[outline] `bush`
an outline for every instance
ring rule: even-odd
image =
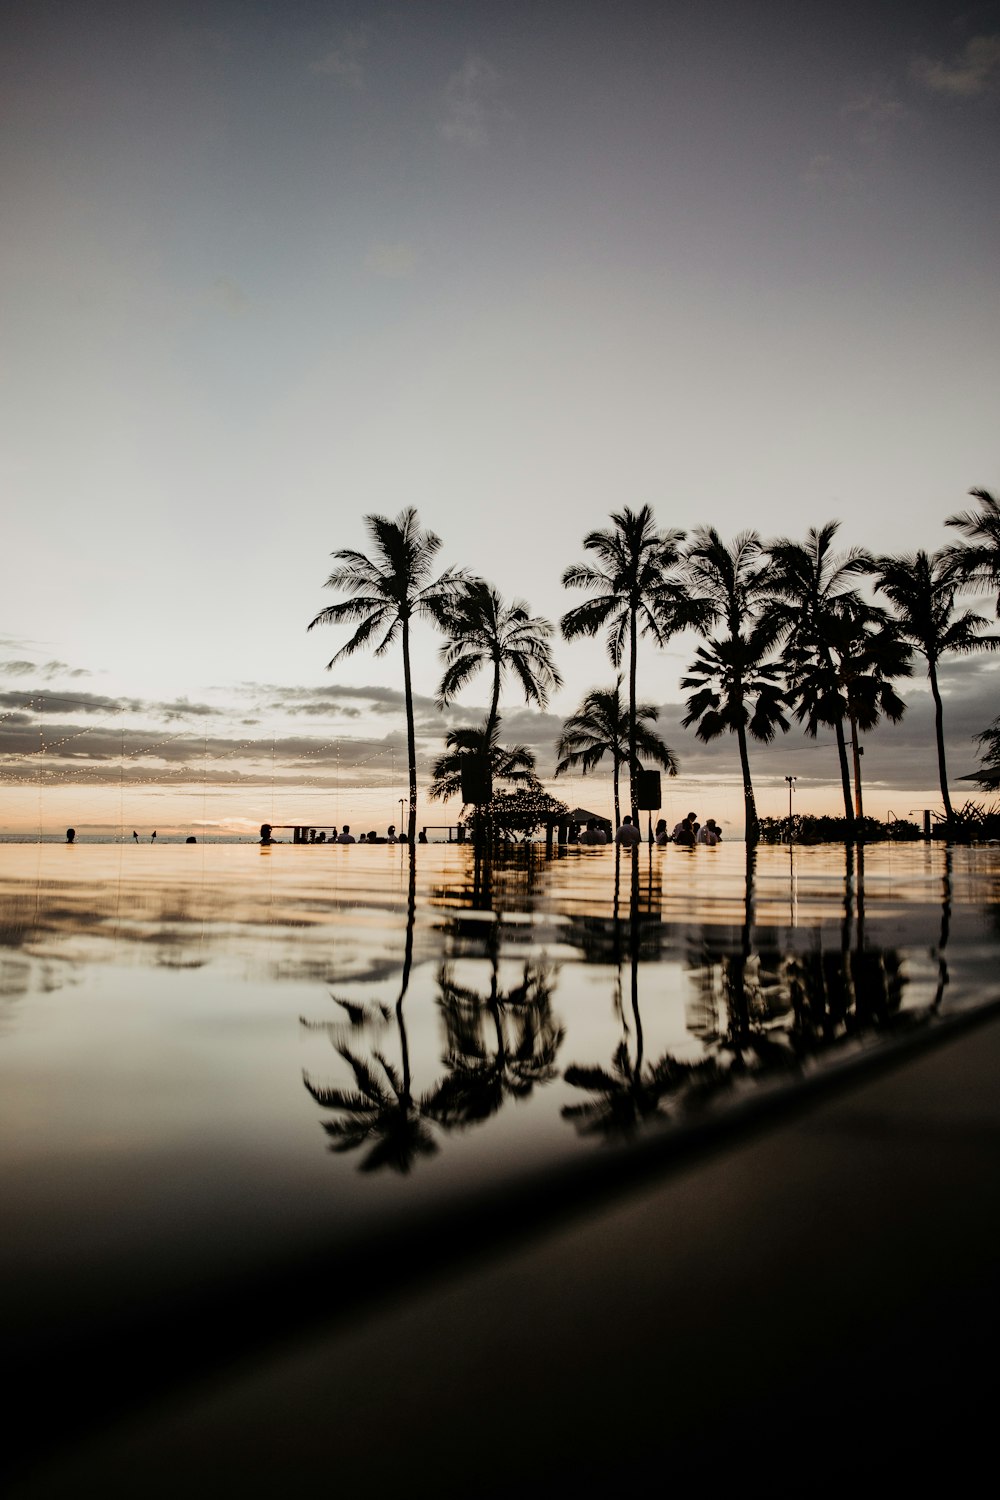
[[[908,820],[898,819],[888,822],[866,816],[852,833],[845,817],[801,815],[795,814],[792,820],[793,842],[801,844],[844,843],[853,840],[868,843],[886,841],[917,841],[923,837],[920,826]],[[760,818],[760,839],[766,843],[782,843],[788,841],[788,818]]]

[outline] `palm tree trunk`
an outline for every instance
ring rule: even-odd
[[[636,706],[637,638],[637,608],[633,605],[630,612],[630,659],[629,682],[629,755],[630,801],[632,820],[638,826],[638,778]]]
[[[863,821],[863,806],[861,768],[861,758],[862,750],[858,743],[857,721],[853,713],[851,717],[851,740],[854,775],[855,797],[855,816],[858,824],[861,825]]]
[[[492,698],[486,724],[486,739],[489,744],[496,725],[500,693],[500,663],[497,659],[494,663],[494,674]]]
[[[953,835],[954,816],[947,783],[946,758],[943,731],[943,705],[938,685],[935,662],[928,658],[928,673],[935,709],[935,725],[940,785],[947,823],[949,838]]]
[[[613,758],[613,793],[615,828],[616,832],[620,825],[620,799],[619,784],[620,760],[617,754]]]
[[[487,804],[492,803],[493,791],[493,767],[491,757],[491,748],[497,722],[500,691],[500,663],[498,659],[494,663],[494,675],[492,697],[486,722],[481,770],[482,783],[487,790]],[[486,813],[490,823],[489,836],[491,843],[493,834],[491,813]]]
[[[854,832],[854,812],[852,804],[849,766],[847,756],[846,739],[843,726],[843,720],[839,717],[834,723],[841,773],[842,786],[848,837],[853,838]]]
[[[743,779],[746,829],[745,835],[747,844],[756,844],[759,839],[759,824],[751,778],[745,727],[742,723],[737,726],[737,735]]]
[[[409,617],[404,615],[402,622],[402,643],[404,674],[404,687],[407,734],[409,793],[408,828],[408,840],[412,849],[416,840],[417,787],[416,776],[415,726],[414,717],[409,642]]]

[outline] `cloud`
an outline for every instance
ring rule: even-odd
[[[467,147],[479,147],[489,140],[490,126],[495,114],[493,102],[500,84],[500,74],[482,55],[470,53],[457,71],[450,76],[444,92],[445,117],[440,124],[441,134],[448,140]]]
[[[0,672],[6,675],[22,677],[32,675],[48,680],[62,676],[74,678],[87,677],[93,674],[82,668],[71,668],[67,663],[55,660],[43,664],[21,659],[0,662]]]
[[[57,711],[64,713],[68,711],[84,714],[119,714],[126,710],[132,711],[141,709],[144,705],[138,700],[120,699],[98,694],[82,693],[70,697],[43,689],[38,691],[10,691],[0,692],[0,707],[11,707],[38,713]]]
[[[411,275],[416,262],[416,254],[413,246],[405,242],[393,243],[377,243],[372,246],[365,259],[365,267],[377,275],[390,279],[404,279]]]
[[[364,88],[365,72],[363,59],[368,46],[368,32],[366,28],[360,27],[346,33],[339,46],[310,64],[310,71],[338,79],[346,86],[356,90]]]
[[[851,124],[855,137],[859,144],[871,150],[879,150],[888,145],[899,126],[907,122],[911,116],[904,104],[880,85],[876,86],[850,100],[842,107],[841,114]]]
[[[915,82],[932,92],[958,99],[973,99],[995,92],[1000,88],[1000,35],[981,35],[970,38],[960,53],[948,63],[923,56],[913,57],[909,73]]]
[[[267,698],[269,707],[291,714],[313,714],[324,711],[343,700],[365,703],[373,713],[403,712],[404,706],[403,690],[381,686],[355,686],[333,683],[312,687],[290,687],[275,685],[244,683],[239,689],[259,701]],[[413,700],[416,709],[435,709],[435,699],[415,693]]]
[[[0,708],[9,707],[30,711],[35,714],[66,713],[89,715],[118,716],[124,713],[142,713],[171,722],[197,717],[218,716],[222,711],[207,704],[190,702],[186,699],[158,702],[154,702],[89,693],[80,693],[70,696],[42,689],[30,691],[0,691]]]

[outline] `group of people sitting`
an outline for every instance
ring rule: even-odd
[[[690,812],[675,825],[672,831],[668,834],[666,820],[660,819],[655,828],[654,841],[660,848],[671,842],[684,846],[704,845],[715,846],[722,840],[721,829],[713,818],[707,819],[704,825],[698,823],[696,812]],[[641,828],[626,814],[613,841],[619,846],[630,847],[642,842]],[[580,842],[607,842],[603,835],[596,839],[588,839],[581,833]]]
[[[308,839],[304,842],[324,844],[334,843],[339,845],[366,844],[408,844],[408,834],[402,830],[397,834],[395,825],[389,824],[386,835],[381,836],[374,829],[357,837],[351,833],[350,826],[346,824],[339,831],[335,825],[328,835],[325,830],[310,829]],[[261,825],[260,834],[260,844],[267,845],[280,841],[274,839],[272,825],[266,823]],[[426,831],[422,830],[416,842],[427,843]]]
[[[658,845],[664,845],[669,842],[690,847],[699,844],[711,847],[717,845],[722,839],[721,829],[713,818],[708,818],[703,826],[699,821],[695,812],[691,811],[681,820],[676,823],[672,831],[668,835],[665,820],[660,820],[656,826],[655,840]]]

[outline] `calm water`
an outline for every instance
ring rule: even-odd
[[[141,1326],[145,1309],[183,1308],[274,1267],[379,1242],[493,1191],[509,1196],[520,1181],[555,1182],[587,1158],[610,1159],[770,1089],[784,1088],[898,1035],[941,1022],[1000,995],[1000,850],[878,845],[859,858],[839,848],[647,850],[617,862],[614,850],[567,850],[548,862],[538,847],[480,866],[467,848],[122,847],[0,846],[0,1191],[7,1209],[0,1258],[4,1326],[18,1348],[53,1357],[94,1325]]]

